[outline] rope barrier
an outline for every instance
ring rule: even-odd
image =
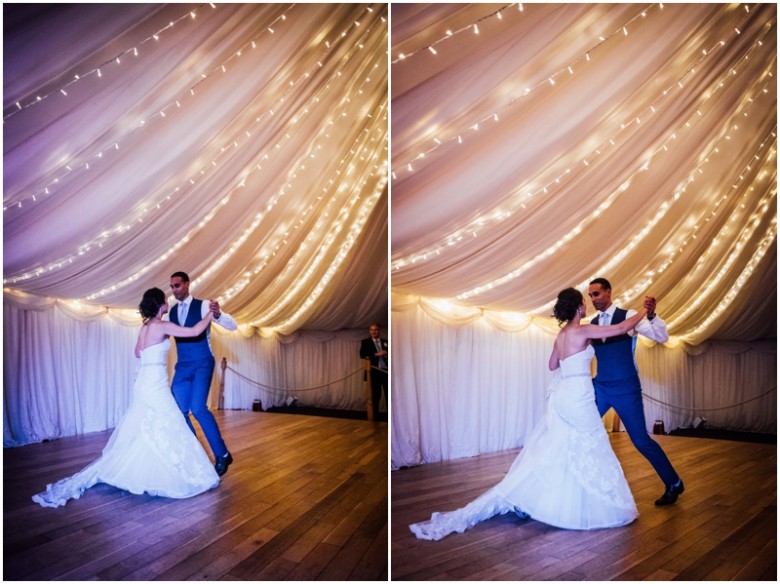
[[[328,386],[345,380],[363,371],[365,367],[361,367],[353,372],[339,379],[320,385],[312,387],[299,389],[288,389],[275,387],[253,380],[247,377],[228,365],[226,368],[233,372],[239,377],[252,384],[275,391],[288,392],[301,392],[310,391],[323,388]],[[373,366],[372,369],[376,369],[382,371],[386,371]]]
[[[739,403],[728,406],[713,408],[691,408],[672,405],[649,396],[643,392],[643,397],[650,401],[676,410],[694,412],[709,412],[729,409],[737,407],[759,399],[775,391],[776,391],[776,385],[769,390],[759,395]]]

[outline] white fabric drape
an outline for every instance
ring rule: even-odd
[[[225,349],[248,377],[280,387],[311,386],[339,378],[360,365],[353,336],[367,333],[369,322],[387,323],[388,190],[387,185],[387,8],[385,4],[342,4],[4,5],[4,171],[3,216],[4,238],[5,444],[15,444],[113,426],[127,402],[134,364],[132,349],[139,320],[135,309],[145,289],[155,286],[167,291],[171,272],[187,271],[195,297],[216,299],[240,324],[243,332],[232,337],[214,333],[215,350]],[[299,403],[357,409],[362,383],[354,379],[299,397]],[[226,407],[251,408],[250,391],[227,376]],[[328,331],[334,338],[317,344],[304,334],[288,346],[277,340],[300,331]],[[264,396],[263,405],[277,403],[277,397]],[[210,406],[219,401],[212,390]]]
[[[251,409],[254,401],[259,399],[264,409],[285,404],[291,399],[296,399],[299,405],[342,410],[366,410],[367,387],[363,379],[363,362],[359,357],[360,341],[368,335],[364,330],[343,330],[326,333],[299,331],[288,337],[278,335],[267,338],[256,336],[245,339],[236,339],[236,333],[220,335],[217,341],[219,353],[227,358],[229,368],[225,377],[224,407],[228,409]]]
[[[180,269],[190,273],[194,295],[219,299],[240,323],[289,333],[300,328],[328,330],[366,326],[371,319],[387,320],[386,162],[387,154],[387,24],[385,5],[204,4],[189,5],[5,7],[4,151],[4,286],[52,298],[71,298],[98,305],[129,308],[136,306],[144,289],[156,285],[166,290],[169,274]]]
[[[683,5],[572,4],[486,5],[393,5],[392,59],[393,158],[392,163],[392,287],[399,292],[452,300],[479,307],[548,315],[556,292],[570,285],[583,287],[598,275],[611,279],[618,305],[637,306],[648,291],[658,298],[671,333],[695,344],[710,338],[745,340],[775,337],[776,271],[776,5],[687,4]]]
[[[391,256],[394,356],[392,383],[393,464],[412,464],[519,446],[542,407],[547,359],[555,328],[548,318],[557,292],[572,285],[585,292],[591,279],[604,276],[612,282],[614,303],[627,308],[640,307],[644,294],[654,295],[674,341],[669,347],[640,346],[638,357],[645,393],[672,405],[711,409],[734,405],[774,387],[776,353],[756,349],[756,342],[776,343],[777,29],[774,4],[400,4],[392,6],[392,215]],[[711,423],[734,428],[773,432],[776,422],[775,395],[742,406],[699,414]],[[695,412],[673,412],[646,400],[647,423],[663,418],[667,430],[692,422]],[[745,343],[745,354],[723,353],[715,340]],[[501,402],[505,411],[472,401]],[[696,345],[707,346],[697,358],[691,354]]]

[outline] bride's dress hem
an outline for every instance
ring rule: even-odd
[[[409,525],[410,529],[418,538],[439,540],[450,533],[460,533],[482,521],[519,509],[533,519],[558,528],[576,530],[606,529],[628,525],[638,517],[637,508],[619,462],[613,451],[595,403],[594,392],[589,370],[594,351],[591,346],[564,359],[548,392],[548,402],[545,416],[535,427],[507,473],[499,483],[463,508],[444,513],[434,513],[429,521]]]
[[[171,393],[165,360],[171,342],[167,340],[145,348],[141,353],[141,363],[134,385],[131,403],[110,437],[100,457],[72,476],[48,485],[46,490],[33,496],[33,501],[45,507],[58,507],[66,504],[68,500],[80,498],[86,490],[99,483],[107,484],[131,494],[180,499],[198,495],[219,485],[220,479],[199,441],[189,428]]]

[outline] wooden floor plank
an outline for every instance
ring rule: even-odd
[[[348,575],[355,572],[364,580],[386,580],[388,575],[387,482],[387,424],[383,422],[254,412],[222,411],[215,414],[235,461],[217,488],[193,498],[179,500],[132,495],[104,484],[96,486],[58,510],[39,507],[30,497],[50,483],[78,471],[99,456],[111,432],[103,432],[4,450],[4,580],[156,580],[250,580],[295,578],[318,579],[337,557]]]
[[[461,507],[499,481],[516,457],[517,450],[393,471],[391,478],[391,579],[396,580],[666,580],[735,579],[776,580],[776,445],[681,437],[656,436],[685,482],[686,490],[675,506],[655,507],[654,502],[664,487],[646,460],[636,451],[625,433],[613,433],[609,437],[632,489],[641,516],[633,524],[619,528],[588,531],[563,530],[508,515],[490,519],[461,534],[454,534],[438,542],[417,540],[408,528],[408,524],[428,519],[433,511],[446,511]]]

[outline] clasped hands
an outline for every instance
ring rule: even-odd
[[[656,301],[655,297],[649,296],[645,296],[644,307],[647,311],[647,316],[648,320],[652,320],[655,317]]]

